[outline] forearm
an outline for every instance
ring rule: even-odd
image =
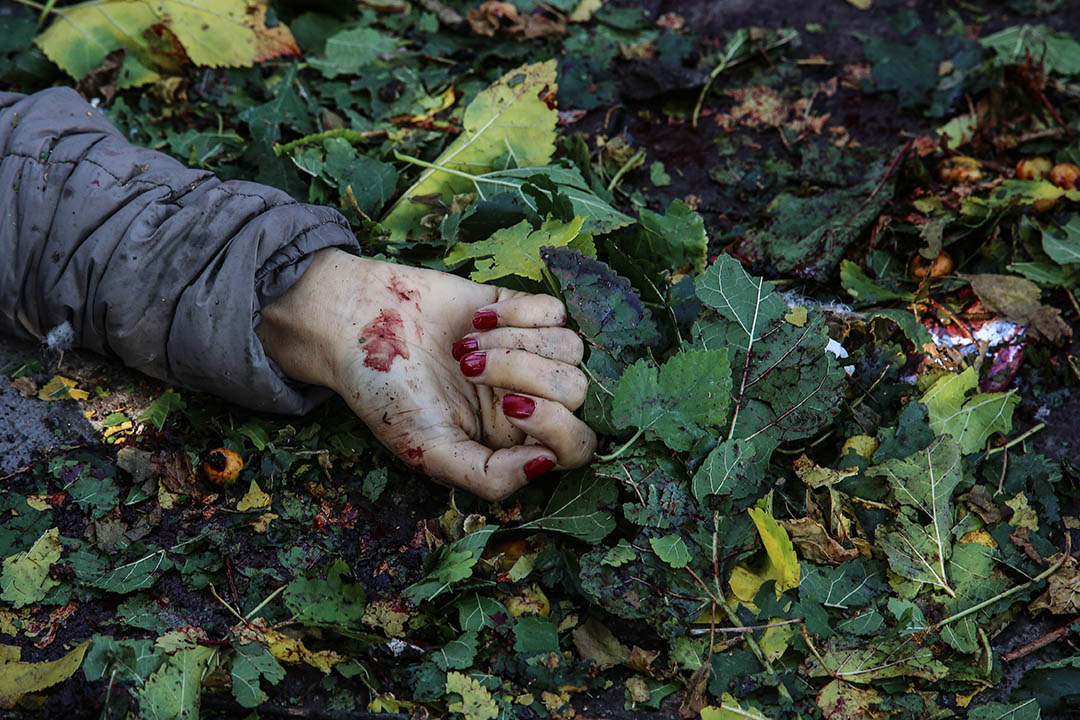
[[[0,251],[8,261],[0,264],[0,331],[39,337],[61,322],[71,322],[77,345],[119,356],[126,364],[173,383],[211,392],[250,406],[287,412],[301,412],[314,401],[310,393],[297,392],[271,367],[253,330],[262,307],[286,291],[306,270],[312,254],[325,247],[355,244],[344,220],[334,210],[297,204],[281,191],[251,183],[221,182],[209,173],[190,170],[165,155],[130,145],[103,117],[69,90],[56,89],[30,96],[0,95]]]

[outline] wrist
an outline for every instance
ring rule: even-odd
[[[346,309],[356,302],[356,287],[363,284],[358,265],[367,262],[336,248],[326,248],[315,253],[308,268],[297,282],[283,294],[262,309],[260,323],[255,329],[266,353],[290,379],[337,389],[336,374],[342,351],[342,341],[345,336]]]

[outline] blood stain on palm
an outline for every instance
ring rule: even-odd
[[[404,288],[398,276],[392,276],[388,285],[387,289],[398,297],[402,302],[413,302],[414,306],[419,313],[420,306],[416,299],[416,290]]]
[[[406,448],[404,452],[407,458],[411,460],[422,460],[424,456],[424,452],[421,446]]]
[[[366,355],[364,365],[377,371],[388,372],[395,358],[409,359],[408,347],[403,338],[403,323],[400,315],[394,310],[384,310],[360,331],[359,341]]]

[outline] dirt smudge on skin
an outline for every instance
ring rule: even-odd
[[[366,355],[363,365],[377,371],[388,372],[395,358],[410,359],[407,345],[402,336],[404,328],[400,314],[391,309],[382,311],[378,316],[360,331],[359,342]]]

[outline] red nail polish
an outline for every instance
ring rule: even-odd
[[[474,313],[472,321],[474,328],[481,330],[486,330],[494,328],[498,325],[498,317],[496,312],[492,310],[482,310]]]
[[[554,460],[545,456],[536,458],[526,463],[523,467],[526,478],[530,481],[552,469],[556,464]]]
[[[502,401],[502,407],[505,415],[512,418],[519,419],[527,419],[532,415],[535,409],[535,402],[530,398],[515,394],[506,394]]]
[[[461,339],[453,344],[452,349],[452,355],[455,360],[459,360],[468,353],[478,350],[478,339],[466,337]]]
[[[486,353],[482,352],[473,352],[462,357],[459,364],[462,373],[468,377],[474,377],[480,374],[484,371],[486,364]]]

